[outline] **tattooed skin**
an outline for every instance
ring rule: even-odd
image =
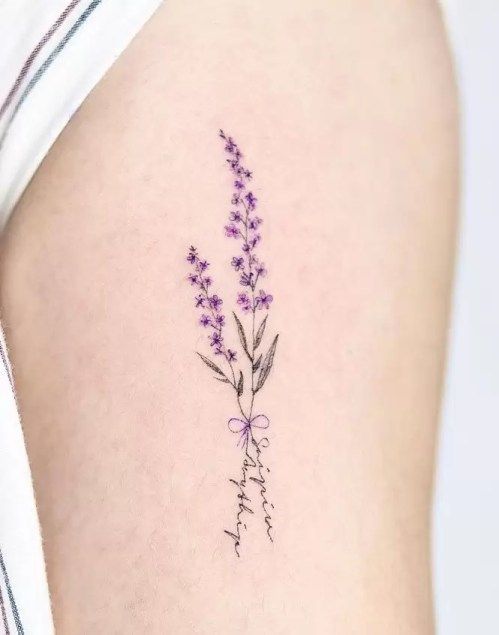
[[[270,444],[264,433],[271,423],[265,414],[256,414],[256,397],[268,378],[273,365],[278,339],[276,334],[265,353],[259,351],[265,337],[268,313],[274,298],[261,287],[267,271],[257,252],[261,240],[260,227],[263,221],[257,214],[258,200],[248,187],[253,175],[242,163],[243,156],[235,141],[220,129],[219,135],[223,142],[229,168],[233,176],[233,188],[228,222],[224,227],[225,235],[239,246],[241,252],[231,258],[230,264],[236,273],[241,288],[235,298],[235,309],[232,313],[239,339],[239,351],[226,345],[225,332],[226,322],[222,298],[213,291],[213,280],[208,271],[210,264],[200,256],[196,247],[190,247],[187,257],[191,270],[187,278],[196,291],[195,306],[201,312],[199,323],[206,332],[211,353],[210,357],[198,352],[199,357],[214,374],[214,379],[228,385],[233,392],[238,415],[228,420],[228,429],[238,436],[237,446],[243,453],[240,477],[228,479],[237,490],[237,510],[233,530],[223,530],[233,541],[235,553],[239,558],[243,532],[247,529],[247,517],[258,513],[262,518],[264,530],[270,541],[273,541],[272,511],[274,507],[267,497],[267,476],[271,471],[264,463],[263,452]]]

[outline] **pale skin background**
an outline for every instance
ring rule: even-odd
[[[451,67],[437,5],[429,1],[396,2],[200,0],[194,3],[170,0],[154,17],[80,109],[52,149],[20,202],[2,242],[1,307],[11,353],[42,525],[56,627],[59,633],[290,634],[428,634],[433,632],[429,562],[429,512],[451,277],[457,190],[457,112]],[[281,334],[274,370],[260,396],[260,407],[270,417],[270,491],[275,507],[275,543],[272,547],[251,532],[237,561],[223,529],[234,524],[234,491],[227,478],[236,475],[241,458],[225,422],[236,413],[227,387],[215,383],[192,351],[204,348],[186,277],[185,248],[193,242],[213,264],[217,288],[230,305],[236,282],[227,264],[235,249],[222,232],[231,185],[217,131],[220,126],[236,137],[246,155],[265,222],[261,252],[270,270],[268,289],[275,297],[268,328]]]

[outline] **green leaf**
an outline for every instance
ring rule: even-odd
[[[279,336],[280,335],[276,335],[262,363],[256,387],[254,393],[258,392],[263,386],[271,370],[273,364],[277,343]]]
[[[244,387],[244,378],[242,373],[240,370],[240,375],[239,380],[237,386],[237,394],[239,398],[243,393]]]
[[[257,373],[256,372],[260,366],[262,359],[262,355],[260,355],[256,362],[253,365],[253,373]]]
[[[200,353],[196,353],[201,359],[209,368],[215,372],[220,375],[225,376],[224,372],[213,362],[211,360]]]
[[[263,338],[263,337],[265,330],[267,318],[269,316],[266,316],[259,327],[255,338],[254,346],[255,350],[260,344]]]
[[[251,355],[250,355],[248,350],[247,341],[243,326],[241,322],[234,311],[233,314],[237,327],[239,338],[244,351],[250,360],[252,361]]]

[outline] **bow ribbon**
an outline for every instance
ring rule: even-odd
[[[250,431],[253,427],[261,429],[265,429],[269,427],[270,423],[268,418],[264,415],[257,415],[248,421],[247,419],[243,420],[236,418],[231,418],[228,423],[229,430],[234,433],[239,433],[240,435],[237,446],[242,445],[242,447],[248,444],[249,440]]]

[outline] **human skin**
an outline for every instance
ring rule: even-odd
[[[435,435],[441,392],[456,216],[457,174],[456,95],[438,7],[432,2],[279,0],[269,3],[241,0],[169,1],[150,21],[84,103],[51,150],[18,205],[2,240],[1,303],[40,515],[56,629],[58,633],[244,634],[426,635],[433,632],[429,537]],[[226,421],[236,414],[227,386],[215,382],[193,351],[207,352],[186,280],[186,248],[193,243],[206,255],[228,307],[236,289],[229,263],[235,249],[224,235],[231,181],[218,135],[220,126],[237,139],[251,168],[264,222],[261,250],[269,270],[268,284],[275,298],[268,318],[280,338],[272,375],[258,399],[269,420],[269,493],[274,504],[274,544],[248,532],[239,559],[225,532],[234,521],[235,491],[228,479],[238,474],[241,456]]]

